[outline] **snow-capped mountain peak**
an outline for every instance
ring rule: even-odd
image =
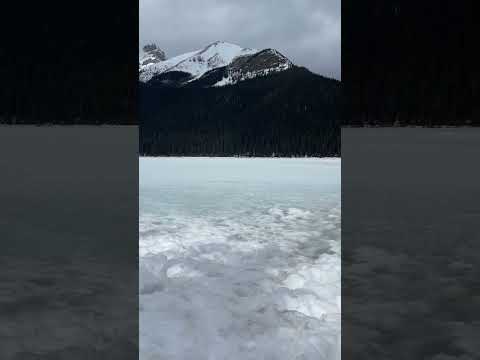
[[[287,69],[293,65],[289,60],[275,50],[269,49],[260,51],[255,49],[247,48],[223,41],[216,41],[199,50],[194,51],[179,55],[172,58],[161,61],[152,60],[151,47],[144,47],[144,55],[140,57],[140,81],[147,82],[160,75],[174,72],[182,74],[182,81],[188,83],[192,82],[217,69],[223,68],[227,69],[229,80],[223,83],[215,84],[217,86],[234,83],[245,79],[269,74],[271,72],[281,71]],[[244,76],[237,75],[242,72],[242,66],[248,65],[251,69],[253,63],[256,67],[254,70],[248,69],[249,73]],[[253,62],[247,61],[258,54],[258,59]],[[265,67],[270,65],[270,70]]]
[[[216,42],[211,44],[174,66],[168,71],[180,71],[190,73],[195,78],[197,78],[209,71],[217,68],[229,65],[236,57],[246,55],[257,53],[259,50],[243,48],[237,45],[224,42]]]
[[[221,41],[217,41],[200,50],[190,52],[159,62],[152,62],[147,60],[152,56],[146,52],[146,56],[140,59],[140,80],[146,82],[155,76],[166,72],[179,71],[190,74],[193,78],[197,78],[207,72],[216,68],[225,66],[231,63],[234,58],[242,55],[255,54],[258,50],[241,47],[237,45]]]
[[[158,48],[156,44],[148,44],[144,46],[143,47],[139,57],[140,61],[140,65],[146,65],[152,63],[156,63],[167,60],[166,59],[166,57],[165,52]]]

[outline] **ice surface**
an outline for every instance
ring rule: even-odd
[[[340,159],[257,159],[223,158],[143,158],[140,162],[140,359],[316,359],[340,359]]]

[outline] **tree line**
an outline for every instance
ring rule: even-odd
[[[172,88],[140,84],[139,96],[140,116],[140,151],[142,155],[159,156],[214,156],[338,156],[340,152],[340,86],[338,81],[321,77],[301,68],[295,68],[272,76],[244,81],[232,86],[205,88],[192,87]]]

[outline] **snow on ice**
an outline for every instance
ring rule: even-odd
[[[340,248],[340,160],[324,159],[160,158],[142,158],[140,164],[140,359],[230,359],[276,359],[340,359]]]

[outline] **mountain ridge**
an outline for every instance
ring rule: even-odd
[[[264,49],[260,50],[249,48],[243,48],[237,45],[223,41],[216,41],[201,49],[181,54],[169,59],[162,59],[153,55],[151,51],[159,51],[164,54],[155,44],[143,46],[144,54],[139,55],[139,81],[146,83],[152,81],[169,86],[183,86],[194,81],[201,80],[204,75],[212,71],[226,68],[221,79],[216,83],[208,86],[220,86],[229,85],[259,76],[264,76],[270,73],[286,70],[295,65],[289,59],[275,49]]]

